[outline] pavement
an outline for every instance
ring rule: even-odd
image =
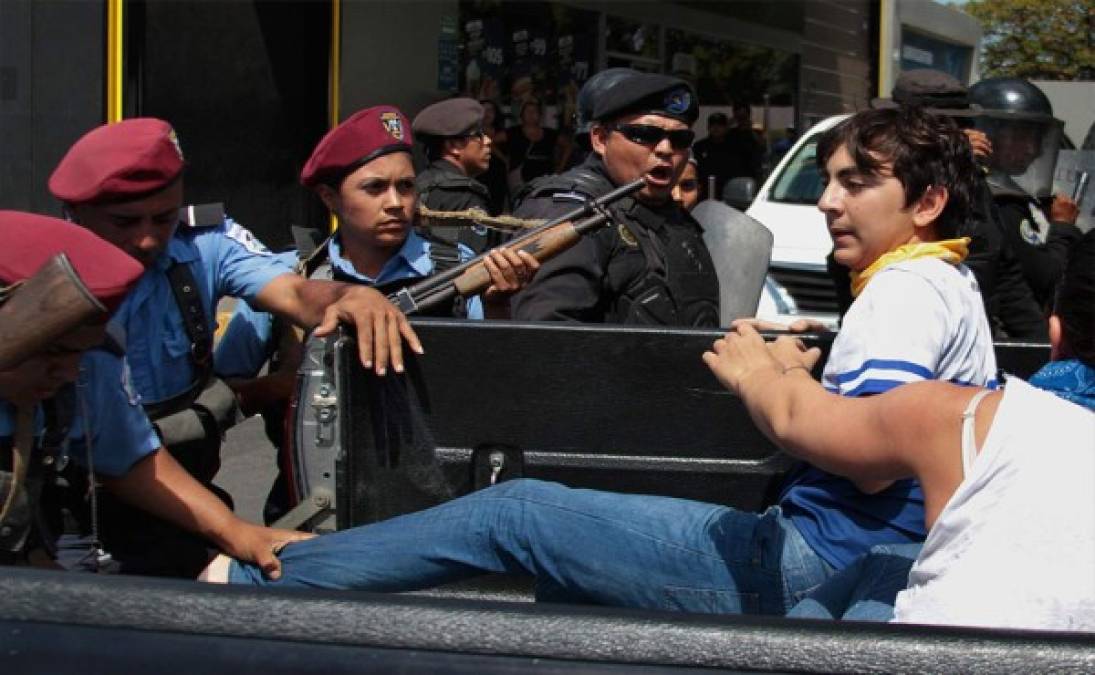
[[[227,491],[234,498],[236,514],[248,521],[261,524],[263,504],[276,474],[276,462],[275,449],[266,438],[262,416],[255,416],[229,430],[222,448],[221,457],[221,468],[214,481],[220,487]]]
[[[250,522],[261,523],[263,506],[268,492],[276,474],[276,452],[265,436],[262,416],[253,416],[228,431],[222,447],[221,458],[221,468],[214,481],[219,486],[231,494],[235,502],[235,512]],[[227,324],[236,303],[235,298],[223,298],[217,306],[217,331],[214,339],[219,339]]]

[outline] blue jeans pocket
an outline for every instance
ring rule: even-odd
[[[663,609],[678,611],[715,614],[759,614],[759,595],[755,593],[743,593],[735,590],[694,588],[667,586],[663,589],[664,594]]]

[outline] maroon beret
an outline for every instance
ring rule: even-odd
[[[49,180],[49,188],[53,195],[64,202],[77,204],[95,202],[124,201],[157,191],[167,186],[179,176],[184,166],[183,156],[175,132],[167,122],[153,118],[134,118],[98,127],[87,133],[72,146],[55,169]]]
[[[74,269],[90,292],[112,312],[144,272],[144,267],[120,249],[82,227],[55,218],[16,211],[0,211],[0,239],[4,244],[0,249],[0,284],[9,285],[23,280],[33,275],[51,258],[60,253],[66,254]]]
[[[316,147],[302,171],[301,183],[308,187],[314,187],[320,183],[344,176],[347,172],[380,156],[394,152],[411,152],[413,144],[412,128],[406,117],[399,109],[389,106],[377,106],[357,112],[326,134]]]

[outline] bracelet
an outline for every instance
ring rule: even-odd
[[[811,369],[801,364],[796,365],[784,367],[782,374],[786,374],[791,371],[797,369],[801,369],[810,373],[812,372]]]

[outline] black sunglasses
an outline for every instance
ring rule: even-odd
[[[689,129],[668,130],[658,126],[639,124],[618,124],[610,127],[610,130],[618,131],[630,141],[639,144],[653,146],[668,138],[671,146],[675,150],[682,150],[690,147],[695,137],[695,132]]]

